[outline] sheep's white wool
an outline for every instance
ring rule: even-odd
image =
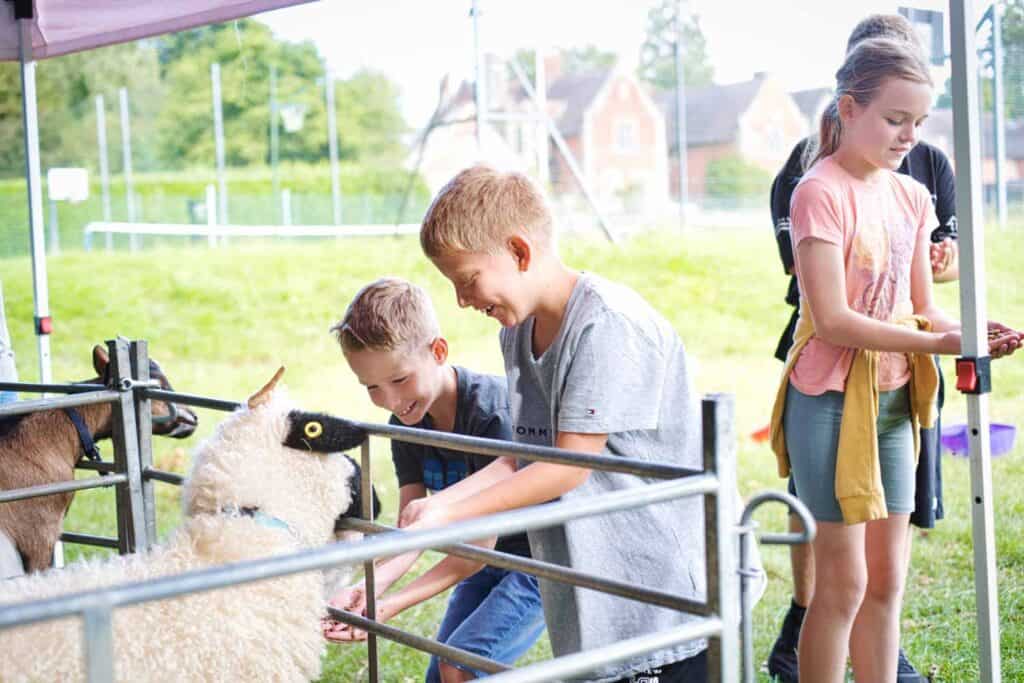
[[[128,582],[139,581],[214,565],[264,557],[324,543],[331,539],[335,519],[347,509],[352,495],[348,485],[355,469],[341,454],[319,455],[282,446],[288,427],[287,413],[296,408],[279,389],[263,407],[235,411],[195,450],[193,469],[183,493],[185,522],[166,543],[148,553],[74,564],[66,568],[0,582],[0,604],[13,603]],[[318,623],[325,605],[320,573],[307,573],[115,610],[114,615],[115,670],[117,681],[228,681],[251,680],[304,681],[319,677],[323,644]],[[0,681],[83,681],[80,620],[73,617],[0,632]],[[262,524],[254,518],[223,511],[252,507],[287,524],[287,529]]]

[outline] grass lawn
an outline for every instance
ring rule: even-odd
[[[91,345],[118,335],[145,339],[178,390],[240,400],[260,386],[282,362],[288,367],[284,382],[306,408],[380,422],[388,416],[374,408],[348,371],[327,330],[361,284],[384,274],[398,274],[423,284],[433,294],[454,362],[481,370],[501,372],[496,324],[474,312],[457,309],[451,290],[408,237],[299,242],[237,242],[222,250],[196,246],[131,253],[69,253],[49,260],[51,306],[57,332],[52,339],[54,376],[58,382],[88,378]],[[628,284],[640,292],[674,324],[696,364],[699,390],[736,394],[740,487],[744,494],[781,486],[768,445],[753,442],[748,436],[767,422],[781,365],[771,355],[789,310],[782,300],[786,285],[768,229],[760,230],[645,234],[616,247],[596,238],[566,238],[561,251],[569,264]],[[920,670],[934,669],[937,681],[977,681],[968,463],[949,456],[943,458],[946,519],[931,533],[916,533],[903,619],[903,644]],[[1024,544],[1024,501],[1013,492],[1024,472],[1021,446],[993,463],[1004,681],[1024,680]],[[988,306],[993,318],[1024,327],[1024,293],[1018,281],[1022,233],[1020,227],[987,235]],[[22,380],[37,379],[29,261],[18,257],[0,262],[8,318]],[[756,657],[763,662],[790,597],[788,552],[782,548],[762,549],[771,580],[768,592],[755,611]],[[1024,425],[1024,356],[998,362],[990,404],[992,420]],[[114,531],[111,492],[91,491],[78,494],[65,526],[68,530],[111,535]],[[382,681],[420,681],[427,660],[424,655],[384,642],[380,649]],[[324,681],[352,681],[365,679],[365,647],[329,647]],[[191,442],[155,441],[157,463],[184,473],[190,447],[210,431],[220,414],[200,409],[201,427]],[[374,477],[385,505],[384,522],[394,521],[397,493],[386,442],[374,440]],[[423,635],[433,634],[444,608],[440,597],[397,617],[394,624]],[[160,526],[164,534],[179,521],[177,489],[158,483]],[[950,390],[943,418],[946,425],[964,421],[966,402]],[[939,299],[954,316],[959,313],[956,285],[939,286]],[[762,526],[781,531],[785,522],[783,511],[775,507],[759,515]],[[549,656],[546,640],[529,653],[530,660]],[[83,555],[81,548],[67,546],[69,559]]]

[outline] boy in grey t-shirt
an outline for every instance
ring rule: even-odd
[[[633,291],[595,276],[570,270],[560,261],[553,242],[550,214],[540,193],[525,176],[478,166],[462,171],[436,197],[421,228],[421,243],[428,257],[454,285],[459,305],[472,307],[500,322],[515,440],[599,454],[645,458],[696,469],[700,467],[697,403],[687,372],[685,351],[671,326]],[[620,580],[660,588],[698,601],[705,598],[704,522],[700,498],[690,498],[577,521],[529,534],[534,557]],[[569,499],[643,485],[643,478],[539,462],[520,467],[510,458],[504,458],[428,500],[409,505],[402,517],[402,526],[432,526],[561,498]],[[596,592],[542,581],[544,608],[555,656],[589,650],[682,624],[694,616]],[[589,680],[610,681],[644,676],[667,681],[706,681],[705,641],[695,641],[606,666],[590,675]]]

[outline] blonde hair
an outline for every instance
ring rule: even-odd
[[[522,230],[542,248],[552,243],[552,217],[542,193],[527,176],[516,172],[502,172],[485,165],[475,165],[460,172],[439,191],[425,215],[420,232],[421,248],[430,259],[457,251],[484,253],[496,253],[508,237]]]
[[[401,278],[385,277],[364,286],[355,296],[341,319],[330,328],[344,352],[367,350],[381,350],[388,351],[426,347],[440,335],[439,324],[430,298],[422,288]]]
[[[861,41],[848,53],[843,64],[836,73],[836,91],[831,101],[822,113],[817,138],[817,145],[809,144],[804,157],[805,162],[810,158],[810,163],[804,163],[804,167],[808,168],[819,160],[834,153],[839,147],[842,137],[842,126],[838,108],[839,99],[848,94],[859,106],[867,106],[877,95],[885,81],[891,77],[934,86],[922,52],[915,43],[887,38],[870,38]]]

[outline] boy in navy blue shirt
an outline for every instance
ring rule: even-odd
[[[367,285],[357,294],[340,322],[333,328],[347,362],[376,405],[392,412],[390,423],[495,439],[512,440],[506,379],[477,373],[447,364],[447,341],[441,336],[432,305],[422,289],[399,278],[385,278]],[[420,553],[411,553],[384,561],[376,570],[376,619],[382,622],[456,584],[438,634],[439,641],[509,665],[529,649],[545,628],[537,579],[525,573],[484,566],[480,563],[450,555],[397,592],[381,595],[408,570]],[[491,463],[495,458],[392,440],[392,456],[399,485],[399,513],[411,502],[451,486]],[[433,657],[426,676],[427,682],[469,680],[483,674]],[[362,582],[343,590],[330,601],[333,606],[360,613],[365,609],[365,588]],[[328,640],[340,642],[365,639],[365,633],[326,619],[323,633]],[[525,533],[497,539],[496,550],[527,557],[531,554]]]

